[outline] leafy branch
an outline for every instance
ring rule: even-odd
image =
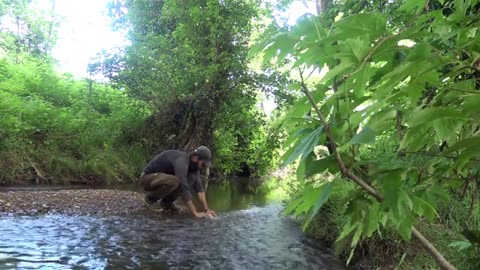
[[[331,144],[333,154],[342,174],[353,181],[360,186],[369,194],[375,198],[378,202],[382,202],[384,199],[383,195],[376,190],[362,179],[352,172],[347,168],[338,151],[335,138],[332,133],[331,128],[325,117],[319,109],[307,86],[306,85],[302,73],[300,73],[300,77],[302,90],[309,100],[321,122],[328,138]],[[443,269],[447,269],[451,270],[456,268],[448,261],[444,257],[428,239],[424,237],[422,233],[418,231],[415,227],[412,227],[412,234],[426,249]]]

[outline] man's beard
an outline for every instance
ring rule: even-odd
[[[199,170],[200,168],[197,162],[195,162],[191,161],[189,164],[189,169],[187,169],[191,172],[194,172]]]

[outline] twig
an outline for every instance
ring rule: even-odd
[[[469,185],[471,177],[469,172],[468,178],[467,176],[465,183],[464,181],[464,186],[462,192],[462,196],[461,194],[462,199],[460,200],[464,200],[466,195],[467,189]]]
[[[315,110],[316,113],[323,125],[332,147],[333,153],[343,175],[352,180],[359,185],[368,193],[375,198],[378,202],[382,202],[384,198],[382,194],[381,194],[368,184],[359,177],[350,171],[345,165],[337,149],[335,139],[331,131],[330,126],[321,112],[318,107],[310,92],[304,82],[302,73],[300,74],[301,84],[303,91],[309,100]],[[430,241],[423,236],[415,227],[412,227],[412,234],[427,250],[435,260],[442,269],[446,269],[451,270],[456,269],[453,265],[449,263]]]
[[[45,181],[45,183],[49,184],[48,180],[34,164],[29,158],[27,158],[31,166],[35,171],[36,175],[44,181]],[[38,182],[37,183],[38,185]]]
[[[468,222],[469,224],[472,216],[472,215],[475,204],[477,191],[477,188],[474,184],[471,190],[471,200],[468,215],[466,221],[466,225],[468,229]]]

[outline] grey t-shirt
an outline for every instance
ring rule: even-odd
[[[190,159],[187,153],[177,150],[166,150],[154,157],[145,167],[143,171],[145,174],[158,173],[162,173],[174,175],[178,177],[180,181],[180,185],[182,192],[182,198],[185,202],[193,199],[192,196],[191,191],[202,192],[204,191],[203,186],[200,180],[198,168],[190,164]]]

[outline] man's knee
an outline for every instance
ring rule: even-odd
[[[154,178],[151,182],[151,187],[155,189],[160,188],[160,187],[164,189],[173,191],[174,190],[178,187],[180,182],[177,176],[167,174],[159,173],[157,177]]]
[[[143,187],[145,191],[153,191],[158,189],[162,189],[166,191],[172,191],[176,189],[179,185],[179,180],[177,176],[161,173],[152,173],[154,174],[149,174],[145,175],[140,179],[140,183]]]

